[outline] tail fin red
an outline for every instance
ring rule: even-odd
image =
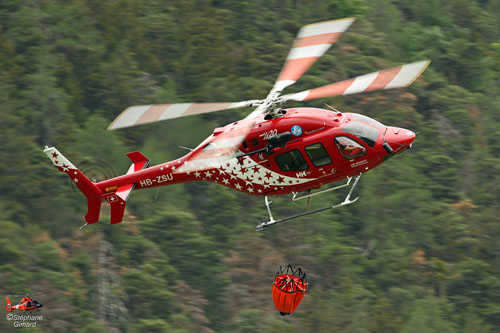
[[[128,184],[117,187],[116,192],[109,195],[104,195],[104,199],[108,202],[111,207],[111,224],[122,222],[125,206],[131,193],[134,189],[136,185],[135,183]],[[127,153],[127,156],[131,159],[132,163],[127,172],[127,175],[141,170],[147,168],[149,164],[149,159],[139,152],[135,151],[136,152]]]
[[[10,312],[12,311],[12,307],[11,303],[9,299],[9,297],[6,297],[7,304],[6,307],[7,311]]]
[[[68,175],[79,189],[84,193],[87,198],[88,204],[88,211],[85,217],[86,222],[90,224],[98,222],[99,218],[102,199],[106,200],[111,208],[111,224],[120,223],[123,218],[125,206],[131,193],[134,189],[136,184],[132,183],[121,185],[115,185],[115,181],[121,178],[118,177],[108,180],[109,188],[101,190],[97,185],[92,182],[82,173],[54,147],[48,148],[47,146],[44,151],[58,169]],[[149,164],[149,159],[137,151],[126,154],[131,159],[132,163],[127,173],[130,174],[147,168]]]
[[[44,151],[58,169],[62,172],[66,173],[72,180],[75,184],[87,198],[88,207],[88,211],[85,217],[86,222],[90,224],[98,222],[99,218],[102,198],[102,191],[82,173],[54,147],[46,147]]]

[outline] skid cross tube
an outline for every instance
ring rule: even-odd
[[[362,174],[361,173],[355,177],[355,180],[351,188],[343,202],[336,205],[324,207],[313,210],[300,213],[286,217],[281,219],[275,220],[271,213],[270,204],[273,201],[269,201],[267,195],[265,198],[265,202],[269,215],[269,221],[260,223],[256,227],[256,231],[261,231],[267,228],[268,226],[280,223],[289,220],[304,216],[314,214],[326,210],[332,209],[351,204],[357,201],[360,198],[358,197],[352,200],[351,201],[350,197],[360,178]]]

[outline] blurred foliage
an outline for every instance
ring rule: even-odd
[[[157,0],[40,0],[30,1],[10,0],[0,2],[0,117],[0,294],[40,293],[44,319],[36,329],[48,332],[277,332],[500,332],[500,201],[500,0],[438,0],[317,0],[267,0],[243,1],[191,0],[172,2]],[[353,16],[359,20],[290,91],[295,92],[411,61],[431,59],[432,63],[422,77],[409,88],[312,102],[302,105],[321,106],[323,101],[345,112],[359,112],[393,126],[407,127],[419,133],[412,150],[365,174],[358,188],[362,200],[349,207],[308,217],[256,234],[253,226],[267,214],[261,200],[209,183],[193,183],[133,193],[123,223],[111,226],[104,222],[78,230],[86,209],[82,194],[53,168],[42,152],[43,145],[55,145],[81,170],[95,178],[108,178],[124,173],[129,165],[123,153],[139,149],[156,164],[185,153],[178,146],[195,147],[212,129],[243,117],[246,111],[232,111],[177,120],[109,133],[105,128],[126,106],[156,103],[234,101],[266,97],[299,28],[307,23]],[[299,262],[309,275],[310,289],[294,316],[282,318],[275,312],[271,295],[271,280],[280,265]],[[304,209],[284,198],[275,198],[277,216]],[[312,200],[317,207],[339,200],[342,194],[334,193]],[[12,331],[11,322],[0,320],[0,331]],[[110,212],[103,210],[103,222]]]

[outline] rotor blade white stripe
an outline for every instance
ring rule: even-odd
[[[303,47],[293,48],[290,52],[287,58],[288,59],[297,59],[309,57],[319,57],[325,53],[329,48],[332,44],[319,44],[317,45],[307,46]]]
[[[354,82],[344,91],[343,95],[345,95],[357,93],[362,92],[375,80],[379,73],[380,72],[376,72],[364,75],[355,78]]]
[[[231,104],[228,108],[229,109],[238,108],[242,108],[251,106],[254,103],[260,101],[258,100],[249,100],[247,101],[235,102]]]
[[[257,108],[246,117],[245,118],[245,119],[249,119],[257,117],[266,112],[269,106],[270,105],[259,105]]]
[[[206,151],[218,149],[219,149],[236,146],[240,144],[242,144],[241,143],[245,137],[246,136],[237,136],[239,137],[226,138],[218,140],[217,139],[213,141],[207,146],[202,150]]]
[[[297,38],[300,38],[312,36],[320,34],[338,32],[343,32],[354,22],[355,18],[350,18],[346,19],[329,21],[316,24],[312,24],[304,26],[298,33]]]
[[[179,103],[177,104],[173,104],[168,107],[167,108],[161,115],[158,119],[158,121],[161,120],[169,119],[174,118],[181,117],[182,115],[193,103]]]
[[[391,82],[389,82],[385,89],[397,88],[409,85],[422,73],[430,62],[426,60],[404,65],[401,70]]]
[[[301,92],[288,95],[285,95],[286,97],[285,101],[289,100],[302,101],[309,95],[310,90],[306,90]]]
[[[283,90],[287,87],[295,83],[297,81],[291,80],[282,80],[276,82],[273,88],[274,91],[278,91],[279,92]]]
[[[118,128],[131,126],[135,124],[138,120],[152,105],[143,105],[139,106],[134,106],[127,108],[117,120],[112,125],[111,129],[115,129]]]

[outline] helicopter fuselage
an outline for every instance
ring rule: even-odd
[[[250,122],[246,119],[215,129],[214,133],[188,154],[180,158],[129,174],[104,181],[96,184],[103,193],[106,200],[106,196],[112,196],[117,187],[133,183],[137,184],[135,190],[195,181],[210,181],[251,195],[279,195],[317,189],[327,184],[358,175],[376,167],[389,157],[410,147],[415,137],[413,132],[402,128],[388,127],[368,117],[353,113],[343,113],[317,108],[292,108],[282,111],[282,116],[266,120],[263,114]],[[224,149],[224,142],[230,147],[238,137],[236,133],[244,126],[252,127],[238,148],[241,153],[232,159],[219,160],[210,154],[210,150]],[[207,157],[205,162],[198,159],[196,168],[185,167],[190,163],[190,155],[199,154],[201,150]],[[220,141],[222,134],[229,138]],[[273,144],[278,139],[279,145]]]

